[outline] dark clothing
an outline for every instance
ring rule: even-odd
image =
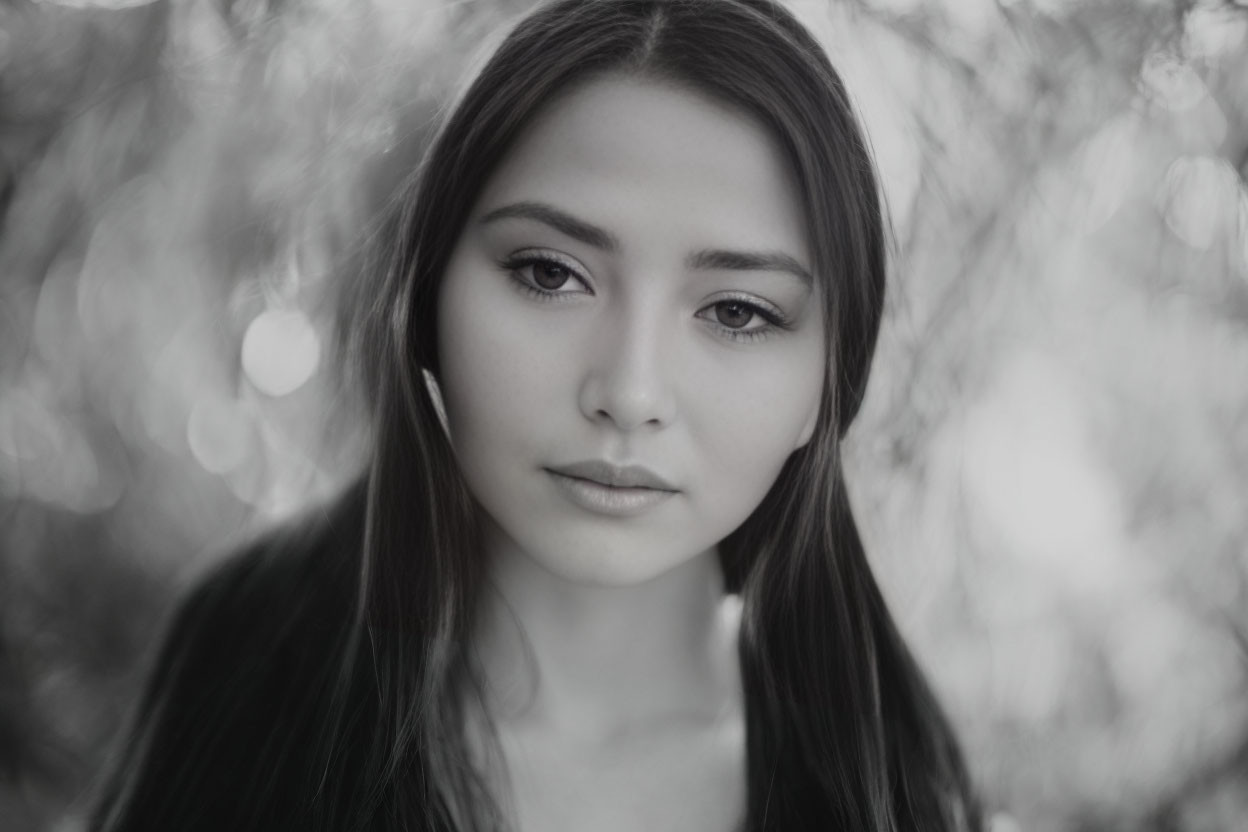
[[[355,609],[364,511],[363,486],[356,486],[331,508],[260,540],[213,569],[181,602],[167,631],[120,760],[109,776],[88,827],[94,832],[142,830],[266,830],[333,828],[333,815],[359,787],[352,762],[359,749],[333,739],[339,718],[368,724],[369,691],[364,667],[347,676],[342,672]],[[351,687],[348,697],[333,697],[339,683]],[[347,713],[333,703],[354,702],[356,713]]]

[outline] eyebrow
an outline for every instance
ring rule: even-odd
[[[518,218],[534,220],[547,225],[567,236],[593,247],[609,252],[617,252],[620,247],[618,240],[607,231],[585,222],[547,204],[527,201],[510,204],[488,212],[480,221],[483,225],[503,219]]]
[[[699,251],[689,258],[688,264],[691,268],[707,270],[772,271],[788,273],[796,277],[808,286],[813,286],[814,281],[810,272],[791,256],[782,252],[721,250],[713,249]]]
[[[528,219],[542,223],[571,238],[598,249],[613,253],[621,249],[618,239],[608,231],[586,222],[545,203],[522,201],[494,209],[483,216],[480,221],[482,225],[505,219]],[[688,268],[699,270],[770,271],[789,273],[810,287],[815,283],[811,274],[796,258],[779,251],[755,251],[712,249],[705,249],[694,253],[686,260]]]

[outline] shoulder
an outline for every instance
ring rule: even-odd
[[[288,661],[337,637],[347,627],[354,602],[363,523],[362,488],[348,490],[334,504],[316,509],[279,528],[270,531],[213,567],[190,588],[176,608],[152,674],[152,682],[166,680],[189,686],[201,681],[206,686],[218,686],[226,679],[240,686],[252,686],[273,676],[272,660]]]
[[[288,628],[280,625],[302,619],[299,614],[325,606],[342,607],[353,603],[363,532],[364,504],[362,485],[358,483],[329,505],[318,507],[265,534],[210,569],[185,595],[171,624],[170,639],[177,630],[209,623],[228,630],[248,626],[252,635],[263,637],[233,646],[238,649],[291,635]]]
[[[307,793],[320,737],[331,714],[330,703],[338,684],[352,619],[363,525],[363,485],[356,485],[334,503],[267,534],[211,569],[182,597],[166,630],[132,726],[95,809],[91,829],[115,831],[145,828],[224,829],[295,828],[296,817],[285,817],[281,827],[262,820],[268,807],[299,805],[298,795]]]

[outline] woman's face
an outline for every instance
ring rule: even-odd
[[[713,549],[758,506],[791,453],[809,440],[815,427],[824,371],[825,340],[819,284],[813,278],[801,203],[782,154],[769,133],[754,121],[686,88],[610,76],[579,88],[544,110],[520,138],[484,189],[451,255],[439,300],[440,380],[452,443],[470,489],[488,514],[490,544],[523,553],[560,577],[597,586],[644,582]]]

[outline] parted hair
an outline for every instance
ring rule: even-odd
[[[449,256],[482,189],[525,127],[558,96],[610,73],[682,85],[760,122],[779,143],[801,198],[828,343],[818,426],[810,442],[792,454],[760,506],[719,546],[728,590],[742,594],[741,668],[745,694],[747,795],[743,832],[816,829],[867,832],[979,830],[980,811],[954,732],[893,621],[871,571],[852,514],[842,469],[841,441],[863,400],[883,309],[886,265],[885,229],[874,162],[844,86],[822,47],[785,7],[771,0],[561,0],[538,8],[518,23],[452,108],[382,233],[383,255],[355,327],[354,351],[367,380],[375,443],[366,475],[329,510],[264,539],[197,587],[175,617],[131,730],[92,815],[91,829],[503,830],[509,823],[474,762],[463,728],[464,692],[476,684],[465,653],[484,574],[478,508],[460,473],[423,374],[438,378],[437,300]]]

